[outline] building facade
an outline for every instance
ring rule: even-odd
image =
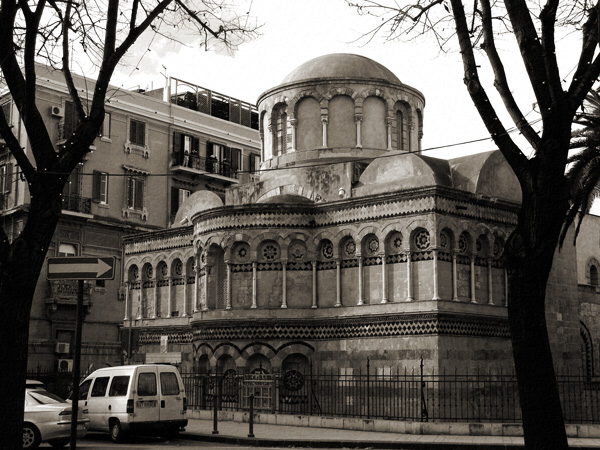
[[[63,211],[48,256],[115,256],[117,263],[115,280],[86,282],[84,297],[86,312],[82,341],[82,367],[121,364],[124,357],[120,327],[123,322],[123,305],[125,294],[121,286],[122,254],[122,239],[129,235],[169,228],[179,207],[193,192],[206,190],[224,199],[226,189],[251,176],[260,158],[257,111],[252,105],[173,78],[164,89],[149,91],[129,91],[112,87],[107,95],[105,120],[102,129],[85,159],[71,175],[63,193]],[[29,347],[29,369],[68,370],[72,365],[77,289],[77,281],[47,281],[44,275],[39,279],[32,308]],[[38,66],[37,103],[51,137],[58,148],[76,127],[77,119],[61,72]],[[19,234],[27,220],[29,197],[26,183],[8,150],[0,139],[0,190],[2,225],[11,240]],[[0,105],[27,153],[31,154],[26,134],[10,96],[6,94],[0,98]],[[75,80],[79,89],[93,91],[93,83],[78,75]],[[188,102],[191,97],[202,100],[200,104]]]
[[[503,262],[503,245],[516,223],[521,197],[518,181],[499,151],[445,160],[421,155],[421,139],[424,129],[424,96],[378,63],[356,55],[334,54],[307,61],[289,74],[280,85],[262,94],[258,100],[262,161],[259,177],[228,187],[224,199],[208,191],[197,192],[181,205],[172,228],[124,238],[125,319],[122,325],[130,337],[128,344],[133,361],[178,363],[184,371],[234,373],[308,371],[309,366],[348,375],[364,366],[366,361],[381,374],[397,368],[413,369],[422,359],[431,371],[506,370],[513,366],[507,316],[507,280]],[[557,366],[584,367],[586,350],[582,351],[582,289],[575,266],[580,258],[575,247],[566,245],[557,255],[548,289],[548,322]]]

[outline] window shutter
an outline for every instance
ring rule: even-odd
[[[179,208],[179,189],[172,186],[171,191],[171,215],[176,215],[177,211]]]
[[[238,171],[241,167],[241,150],[236,148],[232,148],[231,151],[231,167],[233,171]]]
[[[92,196],[92,200],[97,203],[101,202],[100,201],[101,181],[101,172],[97,171],[93,171],[93,177]]]
[[[135,143],[137,143],[136,139],[137,133],[137,122],[134,120],[130,120],[130,133],[129,138],[130,142]]]
[[[139,122],[138,125],[137,129],[138,133],[137,140],[138,145],[145,145],[145,123],[143,122]]]
[[[252,152],[249,156],[249,172],[252,173],[256,171],[256,159],[254,154]]]
[[[126,188],[127,200],[126,198],[127,207],[132,208],[133,206],[133,178],[131,177],[127,177],[126,180]]]
[[[144,181],[140,179],[135,179],[135,209],[143,209],[144,205]]]
[[[100,185],[101,187],[100,191],[101,193],[100,200],[106,202],[104,203],[108,203],[109,183],[109,174],[105,172],[104,176],[101,176],[101,181]],[[102,189],[102,179],[104,179],[104,186]],[[104,196],[104,198],[101,197]]]
[[[180,152],[181,150],[182,134],[178,132],[174,132],[173,137],[173,152]]]

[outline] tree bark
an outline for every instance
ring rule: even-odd
[[[509,238],[505,250],[509,289],[508,296],[508,313],[515,367],[518,383],[526,449],[531,450],[551,449],[555,450],[568,449],[568,444],[545,315],[546,287],[554,259],[561,228],[568,206],[568,192],[566,180],[556,166],[564,167],[557,158],[549,156],[556,151],[556,139],[542,138],[542,146],[548,153],[532,165],[531,178],[526,182],[522,182],[523,198],[517,227]],[[554,129],[560,132],[564,126]]]
[[[3,450],[22,450],[22,428],[25,387],[27,368],[30,312],[37,281],[44,263],[45,257],[60,215],[60,191],[55,188],[33,195],[31,203],[31,210],[26,227],[22,234],[14,240],[9,251],[6,263],[2,265],[0,276],[0,341],[2,345],[2,357],[0,365],[0,396],[4,403],[0,411],[0,434]]]

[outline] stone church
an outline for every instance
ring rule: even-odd
[[[274,373],[312,368],[349,374],[368,363],[380,373],[419,366],[421,359],[430,371],[510,370],[512,358],[507,317],[507,281],[503,261],[503,245],[515,225],[522,195],[516,178],[499,151],[451,159],[437,159],[421,153],[425,97],[374,60],[351,54],[332,54],[312,59],[293,70],[280,84],[259,96],[261,164],[260,175],[243,177],[225,192],[197,191],[181,205],[171,228],[125,238],[122,298],[125,306],[123,335],[129,361],[178,363],[183,371],[253,373]],[[557,366],[581,367],[593,375],[596,331],[600,330],[597,294],[600,224],[592,217],[585,220],[582,240],[586,254],[569,244],[557,255],[548,289],[547,318]]]

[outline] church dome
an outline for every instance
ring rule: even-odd
[[[287,84],[312,79],[354,79],[352,80],[362,79],[372,81],[378,80],[393,84],[400,85],[400,80],[388,69],[379,63],[363,56],[352,54],[337,53],[321,56],[310,60],[300,65],[285,77],[281,84]]]
[[[182,204],[178,210],[172,226],[177,227],[184,226],[190,224],[194,215],[198,213],[206,210],[223,206],[223,202],[218,195],[213,192],[205,190],[201,190],[194,193],[187,198]]]

